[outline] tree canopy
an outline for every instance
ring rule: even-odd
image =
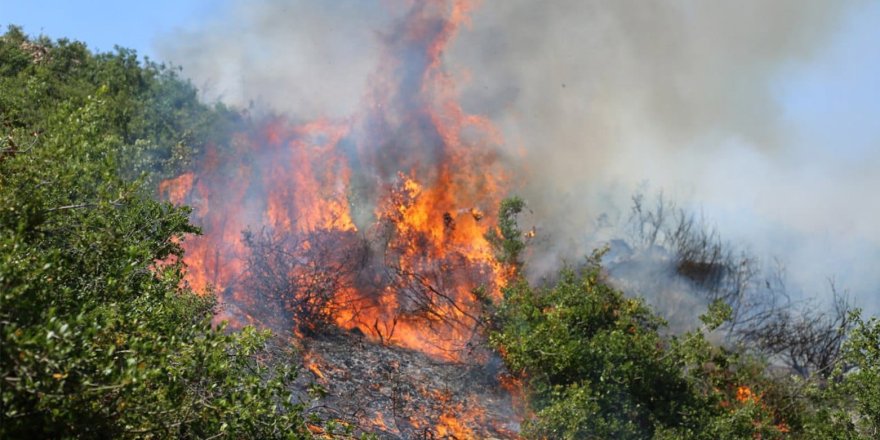
[[[213,296],[200,296],[182,286],[181,240],[198,230],[188,223],[188,209],[155,200],[151,182],[182,165],[210,137],[208,127],[226,117],[224,108],[210,108],[198,102],[194,88],[165,66],[139,62],[133,51],[118,49],[115,53],[93,54],[82,43],[28,38],[14,26],[0,38],[0,332],[1,438],[78,437],[95,438],[154,437],[205,438],[209,437],[298,438],[308,437],[300,409],[291,399],[289,383],[296,374],[268,334],[250,328],[235,333],[212,327]]]

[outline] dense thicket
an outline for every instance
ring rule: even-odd
[[[511,199],[501,205],[499,232],[489,237],[499,252],[499,260],[511,266],[514,279],[504,290],[503,299],[491,316],[491,340],[500,350],[509,368],[525,377],[529,403],[534,416],[525,423],[524,436],[539,439],[634,439],[657,438],[680,439],[761,439],[784,438],[833,439],[871,439],[880,436],[880,322],[875,319],[865,322],[856,310],[848,318],[854,329],[845,335],[841,355],[834,359],[834,372],[818,371],[804,379],[795,371],[773,369],[766,360],[753,356],[751,347],[736,347],[735,351],[710,343],[707,334],[733,318],[734,307],[718,297],[701,318],[702,327],[689,333],[669,336],[659,330],[666,324],[640,300],[628,297],[611,285],[600,263],[603,252],[597,252],[578,269],[563,268],[551,284],[534,286],[519,276],[523,236],[516,226],[516,215],[525,207],[520,199]]]
[[[299,408],[291,402],[289,383],[294,374],[281,353],[272,353],[269,336],[249,328],[236,334],[212,327],[213,301],[181,287],[180,240],[197,230],[188,223],[188,210],[154,200],[151,183],[181,166],[234,115],[221,108],[209,108],[197,102],[195,89],[162,65],[138,62],[135,52],[119,49],[114,53],[92,54],[83,44],[64,40],[30,39],[15,27],[0,38],[0,339],[0,381],[2,401],[1,438],[235,437],[266,438],[298,438],[307,436]]]

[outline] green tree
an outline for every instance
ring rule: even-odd
[[[503,200],[499,209],[498,224],[497,230],[491,230],[486,238],[496,251],[496,259],[501,263],[511,269],[512,274],[518,274],[523,264],[522,257],[522,253],[525,249],[526,245],[524,241],[522,232],[518,226],[517,217],[521,213],[525,206],[525,202],[519,197],[512,197]]]
[[[807,418],[806,431],[810,437],[832,439],[875,439],[880,437],[880,319],[876,318],[865,320],[859,311],[854,311],[851,315],[855,326],[844,346],[843,354],[830,383],[814,385],[809,396],[814,399]]]
[[[232,437],[237,438],[308,438],[301,407],[292,400],[290,385],[296,374],[291,357],[268,334],[249,328],[237,333],[211,326],[214,301],[181,287],[181,240],[198,230],[188,223],[188,210],[153,200],[145,173],[134,179],[124,173],[125,156],[144,139],[166,145],[178,137],[179,128],[136,122],[156,120],[149,100],[140,103],[137,92],[120,99],[120,90],[140,84],[139,75],[150,78],[149,68],[140,68],[131,54],[91,55],[81,43],[33,41],[14,28],[0,39],[0,264],[0,438]],[[164,87],[174,89],[172,77],[166,77]]]
[[[625,438],[701,438],[706,439],[777,438],[789,431],[765,390],[772,390],[772,382],[763,380],[763,363],[714,346],[704,336],[729,318],[731,310],[721,302],[715,303],[704,318],[705,328],[682,336],[664,336],[660,331],[665,323],[639,299],[629,298],[607,282],[600,263],[604,251],[597,251],[579,269],[563,268],[552,283],[532,287],[520,273],[503,291],[503,300],[495,308],[491,341],[501,352],[509,368],[526,378],[530,405],[534,415],[524,426],[524,435],[530,438],[590,439]],[[521,252],[522,244],[512,213],[522,210],[521,202],[501,206],[512,206],[516,209],[500,215],[505,233],[493,240],[501,257]]]

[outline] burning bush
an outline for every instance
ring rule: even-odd
[[[280,330],[287,328],[292,324],[299,332],[313,332],[333,322],[340,308],[352,306],[339,302],[340,292],[353,290],[356,273],[363,267],[368,254],[361,237],[350,231],[318,230],[301,234],[272,232],[265,230],[259,233],[248,231],[244,233],[244,242],[249,251],[246,268],[241,286],[254,297],[247,308],[250,314],[261,317],[264,324]]]
[[[454,84],[444,69],[441,54],[470,9],[468,2],[427,1],[414,3],[382,41],[384,62],[380,64],[361,112],[345,120],[292,123],[280,118],[253,121],[224,144],[207,147],[191,171],[159,185],[163,194],[174,202],[194,205],[193,221],[201,226],[205,235],[185,241],[188,282],[199,291],[212,284],[228,304],[227,310],[242,309],[247,321],[294,322],[301,330],[316,329],[329,322],[348,329],[356,328],[378,340],[417,349],[445,359],[456,359],[474,336],[481,305],[473,293],[477,288],[495,297],[506,275],[496,261],[486,236],[495,221],[491,215],[507,187],[498,152],[501,137],[484,116],[466,114],[456,100]],[[259,231],[241,236],[243,230]]]

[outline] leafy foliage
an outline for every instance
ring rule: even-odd
[[[629,298],[607,283],[600,263],[604,250],[593,254],[579,271],[565,267],[552,285],[533,287],[521,276],[505,288],[503,300],[496,310],[494,331],[490,338],[503,354],[509,369],[522,374],[527,380],[534,417],[525,425],[524,434],[530,438],[598,439],[613,438],[780,438],[791,429],[785,421],[790,414],[778,409],[776,394],[783,395],[774,382],[763,376],[763,364],[744,355],[727,351],[708,342],[705,334],[723,324],[732,315],[731,307],[719,299],[703,318],[704,328],[678,337],[663,337],[659,330],[666,324],[639,299]],[[508,240],[521,240],[515,225],[508,225]]]
[[[811,396],[814,400],[810,416],[807,420],[806,432],[813,438],[842,439],[872,439],[880,437],[880,319],[875,317],[865,321],[860,312],[856,311],[850,315],[855,327],[844,346],[843,355],[834,375],[837,378],[824,387],[817,387],[811,390]]]
[[[521,254],[525,249],[525,243],[522,239],[522,234],[517,225],[517,215],[521,213],[525,206],[524,201],[517,197],[512,197],[502,201],[499,211],[498,230],[490,231],[487,237],[488,241],[496,248],[496,257],[499,262],[511,268],[514,273],[520,270],[523,263]]]
[[[560,281],[552,288],[534,292],[522,283],[505,291],[506,307],[501,308],[505,328],[494,340],[506,350],[508,363],[514,369],[528,372],[540,418],[546,419],[532,426],[532,432],[541,436],[580,438],[591,436],[598,438],[629,436],[649,432],[653,416],[650,409],[658,409],[656,416],[663,418],[667,409],[655,407],[657,401],[676,402],[687,396],[681,394],[687,385],[675,374],[672,364],[666,363],[656,354],[659,341],[654,330],[658,323],[638,301],[627,299],[606,285],[597,282],[598,266],[593,265],[584,273],[578,274],[570,270],[563,271]],[[658,396],[666,392],[676,396]],[[573,410],[579,417],[571,418]]]
[[[74,108],[82,107],[99,92],[105,105],[100,108],[104,132],[119,137],[117,165],[124,176],[131,178],[142,177],[151,185],[189,165],[191,158],[200,153],[206,144],[219,143],[228,138],[229,130],[241,117],[219,104],[211,109],[198,101],[196,89],[189,83],[180,79],[175,69],[148,61],[140,63],[134,51],[117,47],[115,52],[94,54],[82,43],[63,39],[52,41],[44,37],[29,39],[18,27],[11,27],[0,39],[0,92],[0,122],[6,135],[0,148],[13,149],[47,130],[49,122],[45,116],[53,114],[57,105],[64,103]]]
[[[89,437],[203,437],[306,438],[301,409],[290,399],[289,384],[297,372],[287,366],[268,334],[249,329],[234,334],[212,326],[214,301],[180,287],[182,274],[180,241],[198,230],[188,223],[188,210],[155,201],[147,184],[155,174],[180,164],[176,145],[189,139],[184,126],[194,127],[218,117],[196,101],[193,89],[157,65],[140,66],[133,52],[119,49],[115,54],[92,54],[80,43],[29,39],[13,27],[0,40],[0,226],[0,379],[2,402],[1,438]]]

